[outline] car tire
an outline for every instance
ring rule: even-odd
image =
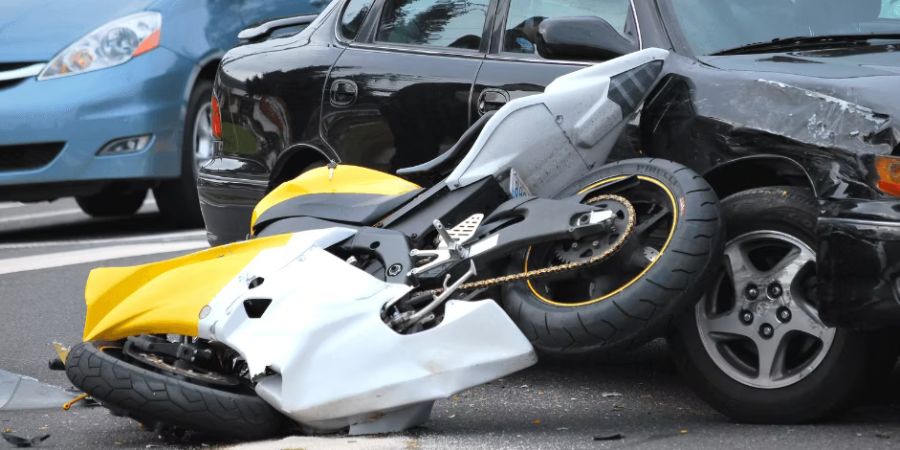
[[[860,332],[825,327],[819,319],[815,303],[814,272],[818,203],[809,190],[796,187],[766,187],[736,193],[723,200],[722,207],[728,239],[722,264],[702,301],[682,317],[676,332],[667,339],[679,370],[698,395],[720,412],[739,422],[785,424],[812,422],[835,415],[849,406],[868,371],[867,336]]]
[[[143,188],[111,188],[92,195],[75,197],[76,202],[83,212],[93,217],[105,217],[128,216],[133,214],[139,210],[147,196],[147,189]]]
[[[212,156],[212,139],[209,121],[209,113],[211,109],[212,83],[206,80],[200,80],[193,89],[188,106],[184,127],[180,156],[181,160],[181,176],[176,179],[162,181],[153,191],[160,212],[166,221],[179,227],[190,228],[203,226],[203,219],[200,208],[197,187],[197,171],[199,164]]]
[[[691,170],[674,162],[658,159],[631,159],[601,167],[561,193],[557,198],[565,198],[580,193],[611,193],[623,196],[635,205],[641,204],[635,230],[641,229],[644,218],[665,215],[653,239],[640,238],[638,250],[643,255],[649,247],[658,252],[647,266],[610,279],[618,264],[611,259],[594,275],[556,281],[556,286],[537,278],[534,282],[518,282],[504,286],[502,294],[504,308],[543,358],[566,359],[596,357],[637,346],[667,333],[667,329],[683,311],[693,305],[702,294],[706,281],[720,258],[724,241],[717,195],[704,179]],[[515,273],[529,268],[528,257],[539,259],[541,246],[534,246],[520,257],[514,257],[509,272]],[[638,186],[621,190],[614,183],[629,176],[639,176]],[[585,295],[575,294],[571,286],[586,284]],[[655,198],[661,202],[655,211],[650,205]],[[621,258],[632,258],[633,250]],[[560,259],[552,264],[570,261]]]

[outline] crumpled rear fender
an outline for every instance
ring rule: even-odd
[[[97,340],[116,340],[138,334],[166,333],[197,336],[201,310],[258,255],[265,250],[286,246],[293,235],[286,234],[231,244],[159,262],[129,267],[100,268],[91,271],[86,285],[85,294],[87,309],[83,337],[84,341]]]

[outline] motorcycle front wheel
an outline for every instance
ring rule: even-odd
[[[634,229],[627,245],[605,262],[561,276],[534,279],[505,286],[502,297],[505,309],[541,355],[566,358],[600,354],[633,347],[663,335],[674,319],[699,299],[715,266],[722,257],[723,239],[722,221],[716,194],[703,178],[690,169],[673,162],[659,159],[632,159],[600,167],[555,196],[560,199],[582,194],[587,201],[601,194],[614,194],[625,198],[633,205],[636,215]],[[607,235],[535,245],[513,260],[510,271],[532,270],[583,260],[593,255],[592,246],[602,246]],[[632,177],[631,182],[619,183]]]
[[[256,395],[254,391],[244,386],[227,388],[210,383],[200,383],[194,378],[151,369],[125,354],[120,343],[85,342],[72,347],[66,361],[66,375],[72,383],[114,413],[135,419],[152,431],[198,431],[217,438],[243,440],[258,439],[275,436],[285,431],[286,418]]]

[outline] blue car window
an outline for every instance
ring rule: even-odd
[[[603,19],[610,23],[614,28],[624,33],[630,4],[629,0],[511,0],[506,22],[506,28],[503,41],[503,51],[522,54],[538,54],[535,45],[537,25],[544,19],[558,17],[595,16]]]
[[[346,39],[351,40],[355,39],[358,32],[374,1],[375,0],[349,0],[343,12],[340,23],[340,31],[342,36]]]
[[[884,19],[900,19],[900,0],[883,0],[883,4],[881,13],[879,18]]]
[[[445,47],[473,50],[479,50],[484,27],[489,0],[387,0],[377,35],[377,41],[403,44]]]

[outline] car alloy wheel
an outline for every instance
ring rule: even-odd
[[[836,330],[823,324],[813,303],[815,279],[815,253],[806,243],[791,235],[775,231],[754,231],[739,236],[726,245],[726,269],[719,278],[715,289],[696,306],[695,313],[701,341],[712,360],[726,375],[741,383],[755,388],[776,389],[794,384],[811,374],[823,361],[833,342]]]
[[[198,109],[195,118],[193,141],[193,150],[195,165],[195,171],[213,156],[213,146],[214,142],[212,134],[212,124],[211,120],[212,114],[212,109],[211,102],[207,101]]]

